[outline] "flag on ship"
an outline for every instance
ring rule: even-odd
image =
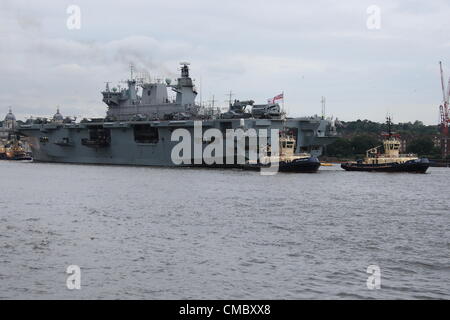
[[[275,103],[275,102],[280,100],[284,100],[284,93],[282,93],[270,99],[268,99],[268,103]]]

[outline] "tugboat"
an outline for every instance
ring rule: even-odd
[[[315,157],[308,153],[295,154],[295,145],[296,141],[293,136],[282,135],[279,139],[279,156],[271,156],[270,146],[267,146],[267,150],[264,157],[261,158],[259,162],[253,162],[249,160],[243,168],[247,170],[259,170],[262,168],[273,166],[272,160],[278,162],[278,171],[283,172],[308,173],[313,173],[317,172],[321,164],[317,157]]]
[[[354,162],[342,163],[341,167],[347,171],[360,171],[383,172],[402,172],[425,173],[431,164],[427,158],[420,158],[414,154],[407,154],[403,155],[399,153],[400,143],[398,136],[392,133],[391,128],[392,123],[390,117],[387,118],[388,132],[389,133],[384,135],[383,145],[372,148],[366,151],[366,158]],[[382,148],[384,153],[380,153]]]

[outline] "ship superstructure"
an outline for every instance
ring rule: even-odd
[[[171,79],[166,79],[164,83],[159,80],[155,82],[145,82],[142,80],[137,80],[133,78],[133,74],[131,71],[131,77],[127,82],[127,89],[109,88],[109,83],[107,83],[106,88],[102,93],[104,102],[108,105],[107,118],[108,121],[149,120],[155,120],[188,119],[198,117],[200,108],[195,104],[195,100],[197,93],[192,80],[189,74],[189,63],[182,63],[181,74],[176,83],[171,85]],[[168,88],[177,94],[175,100],[170,100],[168,94]],[[140,87],[142,93],[138,96],[138,88]]]

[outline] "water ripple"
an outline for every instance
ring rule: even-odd
[[[432,168],[429,175],[396,175],[343,172],[334,168],[324,170],[315,175],[297,175],[281,174],[271,177],[262,177],[257,173],[234,170],[211,170],[62,165],[0,162],[2,193],[0,219],[0,298],[49,299],[184,299],[215,299],[446,299],[450,298],[449,267],[450,201],[434,191],[449,183],[450,169]],[[82,290],[78,293],[66,289],[66,267],[73,264],[82,268]],[[368,290],[366,268],[373,264],[381,266],[381,290]]]

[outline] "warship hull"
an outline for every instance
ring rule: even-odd
[[[29,138],[34,161],[43,162],[118,165],[159,166],[191,166],[189,165],[176,165],[172,159],[172,150],[180,141],[172,141],[172,133],[177,129],[187,129],[194,137],[194,120],[184,121],[165,121],[115,122],[60,124],[34,124],[20,127],[20,133]],[[228,129],[247,129],[267,130],[270,137],[270,129],[289,130],[295,133],[297,143],[295,152],[302,153],[309,153],[314,157],[321,156],[323,146],[333,142],[335,138],[325,135],[327,122],[318,118],[297,118],[284,120],[278,119],[231,119],[227,120],[219,119],[202,121],[202,130],[214,128],[224,133]],[[203,142],[202,146],[203,150],[209,143]],[[287,171],[295,169],[286,166]],[[240,167],[235,165],[228,165],[232,167]]]
[[[350,163],[346,163],[340,164],[342,168],[347,171],[355,171],[378,172],[399,172],[422,173],[426,173],[430,165],[428,159],[424,158],[416,160],[411,160],[404,163],[398,163],[376,164],[368,164]]]

